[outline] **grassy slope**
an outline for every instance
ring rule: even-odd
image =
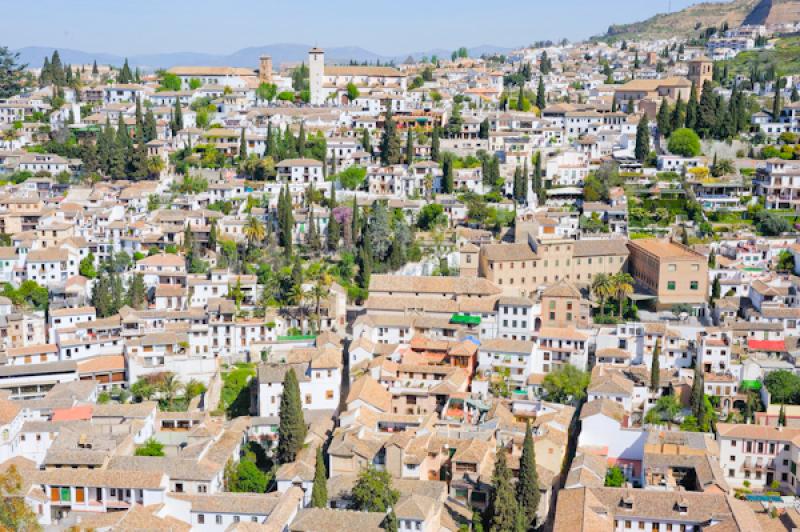
[[[742,52],[729,62],[729,68],[732,73],[747,75],[755,63],[761,71],[767,70],[769,64],[775,64],[778,75],[783,76],[800,74],[800,37],[780,38],[773,50],[757,50]]]
[[[631,39],[639,37],[654,38],[667,38],[675,36],[686,37],[692,37],[697,33],[695,27],[699,22],[701,27],[718,26],[727,21],[730,27],[740,25],[753,8],[759,4],[760,0],[734,0],[728,3],[704,3],[695,5],[678,12],[666,14],[660,14],[641,22],[611,26],[606,34],[599,38]]]

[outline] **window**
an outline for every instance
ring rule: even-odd
[[[676,270],[676,264],[669,264],[668,267],[668,271],[671,272],[675,272]]]
[[[216,515],[216,520],[215,518],[216,524],[222,524],[222,515],[218,515],[220,514]]]
[[[675,281],[668,281],[667,285],[667,289],[669,290],[673,290],[674,291],[676,287],[676,285]]]
[[[334,394],[333,390],[327,390],[325,395],[326,397],[326,399],[331,400],[334,398]]]
[[[690,284],[690,288],[693,290],[697,290],[699,286],[699,283],[696,281],[691,281]]]
[[[305,397],[305,404],[311,404],[312,400],[312,398],[311,394],[306,394]]]
[[[198,514],[198,524],[204,524],[205,522],[205,518],[204,514]]]
[[[233,518],[233,522],[235,523],[239,523],[240,521],[240,516],[236,515]]]

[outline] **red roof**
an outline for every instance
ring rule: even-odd
[[[758,340],[748,339],[748,349],[755,351],[778,352],[782,352],[786,351],[784,340]]]
[[[93,408],[92,405],[86,405],[84,406],[78,406],[67,409],[54,409],[51,421],[63,421],[86,420],[91,420]]]

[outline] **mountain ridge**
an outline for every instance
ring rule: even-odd
[[[216,54],[196,52],[172,52],[130,55],[128,59],[130,66],[151,70],[179,65],[186,66],[229,66],[257,68],[259,55],[271,55],[275,66],[287,63],[298,63],[306,60],[308,50],[313,46],[300,43],[275,43],[266,45],[246,47],[227,54]],[[20,53],[21,61],[33,67],[37,67],[57,49],[64,64],[90,64],[96,59],[99,64],[123,65],[125,57],[114,54],[89,52],[68,48],[59,48],[43,46],[28,46],[14,50]],[[332,63],[374,61],[401,63],[409,57],[418,60],[424,56],[449,57],[451,52],[442,48],[399,55],[383,55],[358,46],[326,47],[326,61]],[[468,48],[470,56],[479,56],[483,54],[508,53],[512,48],[489,45],[480,45]]]

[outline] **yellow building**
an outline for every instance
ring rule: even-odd
[[[656,297],[656,307],[661,309],[684,303],[694,306],[701,305],[706,302],[708,294],[708,267],[706,257],[681,244],[663,239],[639,239],[628,242],[630,272],[636,280]]]

